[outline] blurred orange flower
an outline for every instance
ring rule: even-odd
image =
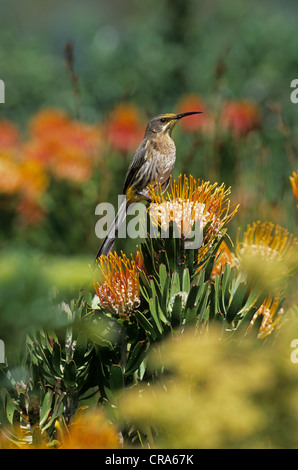
[[[42,139],[49,135],[53,137],[54,134],[61,134],[63,128],[67,127],[70,121],[66,113],[59,109],[53,108],[45,109],[34,115],[29,124],[30,129],[32,137]]]
[[[247,135],[251,131],[260,128],[261,124],[261,115],[260,110],[257,104],[253,102],[246,100],[240,101],[231,101],[226,103],[223,108],[220,120],[223,129],[228,129],[237,137],[241,137]]]
[[[110,114],[106,123],[106,137],[112,148],[121,152],[128,152],[136,149],[144,135],[144,127],[138,109],[134,106],[130,104],[119,104]]]
[[[92,176],[92,166],[99,157],[101,148],[101,135],[99,126],[86,124],[81,122],[72,120],[62,111],[54,109],[39,112],[31,121],[30,126],[32,138],[25,146],[25,152],[29,158],[38,160],[48,167],[56,177],[81,183],[86,181]]]
[[[16,159],[12,153],[8,152],[2,152],[0,149],[0,193],[8,194],[12,194],[16,193],[19,189],[21,184],[21,173],[20,173],[18,160]]]
[[[192,133],[197,131],[210,132],[214,127],[213,119],[211,118],[210,113],[208,114],[207,108],[203,100],[198,96],[194,94],[190,94],[183,97],[178,104],[177,109],[177,113],[182,113],[192,111],[201,111],[203,114],[194,115],[190,116],[186,119],[182,119],[180,123],[181,128],[186,132]]]

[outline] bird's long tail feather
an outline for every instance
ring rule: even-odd
[[[98,252],[96,256],[95,261],[102,255],[107,256],[112,249],[116,239],[120,227],[125,220],[126,216],[127,208],[127,201],[125,197],[120,206],[117,214]]]

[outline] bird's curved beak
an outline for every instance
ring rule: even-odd
[[[187,116],[195,114],[200,114],[203,112],[197,111],[193,112],[189,112],[181,113],[176,115],[176,119],[180,119]]]

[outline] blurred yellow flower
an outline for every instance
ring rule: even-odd
[[[35,160],[23,160],[20,164],[19,169],[21,174],[22,188],[21,186],[22,192],[26,198],[32,200],[37,199],[46,191],[49,182],[48,177],[42,164]]]
[[[297,201],[298,201],[298,170],[297,172],[293,171],[292,176],[289,177],[293,193]]]
[[[103,411],[99,409],[89,409],[86,411],[79,411],[68,428],[68,432],[63,434],[62,443],[59,449],[116,449],[121,447],[119,436],[116,427],[109,423],[109,422]]]
[[[139,306],[140,302],[139,289],[139,277],[138,256],[136,260],[130,259],[124,254],[119,255],[115,252],[110,252],[108,256],[101,256],[98,261],[101,277],[100,281],[94,282],[94,288],[99,299],[99,304],[111,313],[120,314],[126,314],[130,313]]]
[[[239,267],[251,277],[261,279],[271,288],[284,278],[298,270],[298,240],[285,229],[270,222],[266,222],[262,223],[259,221],[252,224],[248,225],[241,242],[239,236],[240,230],[238,233],[236,245],[236,254],[239,261]]]
[[[165,340],[155,348],[148,357],[147,364],[151,371],[156,371],[156,383],[148,387],[140,386],[126,392],[119,403],[119,412],[125,423],[131,422],[133,428],[139,431],[151,448],[195,449],[214,448],[237,448],[263,445],[259,442],[260,434],[267,425],[266,412],[255,398],[260,392],[270,390],[274,381],[274,376],[266,361],[260,361],[259,352],[252,349],[248,338],[245,344],[237,345],[236,351],[234,342],[224,340],[219,330],[211,327],[208,333],[203,335],[190,330],[180,335]],[[164,375],[159,375],[159,371],[165,371]]]

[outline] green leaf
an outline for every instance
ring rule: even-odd
[[[124,384],[124,378],[122,369],[120,365],[118,364],[112,364],[111,368],[110,379],[110,388],[112,392],[118,391],[119,389],[123,390]]]
[[[187,268],[185,268],[183,272],[182,285],[182,289],[183,291],[188,293],[190,290],[190,276],[189,269]]]
[[[247,298],[247,285],[242,283],[240,283],[234,294],[230,304],[227,310],[227,314],[226,318],[228,323],[231,323],[239,312],[242,310],[244,303],[245,298]]]
[[[148,344],[146,341],[139,341],[133,349],[129,356],[125,373],[124,375],[126,376],[131,375],[134,371],[138,369],[144,359]]]
[[[51,391],[50,391],[45,394],[43,402],[41,407],[40,416],[40,425],[42,426],[46,421],[51,412],[52,401],[53,399],[53,395]]]
[[[174,328],[180,325],[182,320],[182,297],[179,293],[175,296],[171,312],[171,326]]]
[[[150,322],[141,311],[136,311],[135,310],[134,315],[143,329],[151,335],[154,340],[158,337],[156,336],[160,336],[159,331],[160,330],[156,330],[152,324]]]
[[[170,295],[170,299],[176,294],[181,291],[180,285],[180,281],[178,273],[176,272],[177,271],[173,272],[171,280]]]
[[[65,386],[68,388],[72,388],[76,387],[77,383],[76,384],[77,373],[77,369],[74,360],[65,363],[64,370],[64,375],[63,377]]]
[[[52,365],[54,370],[59,377],[61,374],[61,370],[60,366],[61,362],[61,348],[59,343],[58,342],[54,342],[53,348],[52,359]]]
[[[189,310],[187,309],[192,309],[196,304],[197,297],[199,290],[199,286],[196,284],[192,285],[192,286],[188,295],[185,307],[185,311]]]
[[[191,307],[193,308],[188,308],[185,312],[185,326],[193,326],[196,324],[197,320],[197,308],[195,307]]]
[[[6,389],[2,389],[0,392],[0,406],[0,416],[1,420],[0,424],[2,424],[8,421],[8,423],[13,424],[13,419],[14,413],[16,409],[16,406],[10,395]]]
[[[155,328],[157,334],[161,334],[163,333],[163,329],[160,321],[158,313],[157,301],[157,297],[156,295],[150,299],[149,300],[149,308]]]
[[[159,270],[160,288],[160,289],[162,293],[167,285],[168,280],[169,276],[165,264],[160,264],[159,266]]]

